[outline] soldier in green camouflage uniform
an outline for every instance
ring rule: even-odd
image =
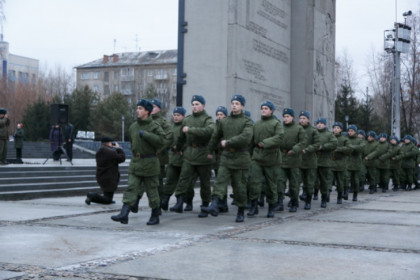
[[[163,115],[161,109],[162,105],[159,99],[154,98],[151,101],[153,105],[152,118],[154,121],[160,124],[166,136],[166,141],[158,152],[158,157],[160,165],[159,188],[159,195],[162,200],[164,192],[163,189],[163,180],[166,176],[166,172],[165,167],[168,163],[168,150],[170,146],[171,142],[168,140],[172,138],[172,130],[170,125],[166,119]]]
[[[335,136],[330,132],[326,129],[327,122],[326,118],[318,118],[316,122],[317,127],[319,134],[319,147],[317,152],[318,160],[318,164],[317,173],[319,181],[321,196],[321,207],[326,209],[327,205],[327,201],[329,193],[330,186],[332,182],[331,177],[332,173],[331,168],[333,163],[332,160],[333,151],[337,148],[337,140]]]
[[[413,170],[416,164],[416,157],[419,152],[418,148],[414,144],[415,139],[410,135],[406,135],[403,139],[405,143],[401,147],[400,154],[392,159],[397,160],[401,160],[401,183],[402,189],[407,190],[411,190],[411,186],[413,183]]]
[[[182,132],[178,138],[176,146],[176,150],[181,151],[184,147],[183,154],[184,159],[180,176],[175,193],[177,200],[176,204],[170,208],[170,211],[181,213],[183,212],[183,205],[192,180],[197,175],[200,179],[200,194],[202,201],[202,205],[207,206],[211,199],[211,189],[210,185],[211,171],[213,160],[206,157],[209,153],[208,144],[215,127],[212,117],[207,114],[204,108],[206,102],[204,97],[200,95],[193,95],[191,101],[193,109],[193,113],[185,118],[183,122]],[[206,217],[205,213],[201,212],[198,217]]]
[[[347,159],[347,155],[352,151],[348,146],[348,138],[342,135],[343,125],[341,122],[335,122],[333,125],[333,133],[337,140],[337,146],[333,153],[333,159],[332,157],[333,162],[332,167],[333,175],[335,179],[337,191],[337,204],[342,204],[343,195],[344,189],[344,177],[347,166],[346,167]]]
[[[364,187],[366,180],[367,173],[367,169],[365,163],[363,159],[365,147],[367,143],[366,137],[366,133],[364,130],[360,129],[357,132],[357,137],[362,140],[363,149],[361,154],[362,158],[362,162],[360,170],[359,179],[359,192],[363,192],[364,191]]]
[[[376,140],[376,134],[373,130],[368,132],[368,137],[364,152],[364,160],[367,170],[367,177],[369,185],[369,194],[372,194],[377,191],[378,178],[377,163],[377,159],[379,156],[378,147],[379,143]]]
[[[123,195],[123,205],[120,214],[111,217],[112,220],[126,224],[128,223],[128,217],[130,210],[134,212],[138,212],[138,199],[146,192],[152,213],[147,225],[154,225],[159,223],[160,201],[158,190],[159,184],[159,176],[160,172],[159,161],[156,155],[158,151],[166,141],[164,132],[159,124],[153,121],[150,115],[153,109],[153,104],[149,101],[141,98],[137,103],[137,107],[136,111],[137,119],[129,128],[129,135],[131,146],[131,151],[133,156],[130,163],[128,173],[128,186]]]
[[[399,140],[397,136],[391,136],[389,140],[390,145],[391,155],[389,166],[390,174],[390,179],[392,179],[393,187],[392,191],[398,191],[400,184],[400,176],[401,160],[394,159],[400,154],[400,151]]]
[[[379,140],[378,145],[379,155],[377,163],[378,179],[380,188],[382,188],[382,192],[386,192],[388,190],[389,182],[389,168],[390,160],[392,156],[392,151],[389,144],[387,140],[387,135],[386,133],[382,133],[380,134],[379,135]]]
[[[268,219],[274,217],[275,206],[278,200],[277,193],[277,186],[276,169],[279,168],[281,161],[280,142],[281,144],[284,131],[281,123],[277,121],[273,115],[275,108],[274,104],[268,100],[264,100],[261,105],[261,119],[256,122],[253,127],[253,138],[252,143],[254,148],[253,149],[249,183],[249,198],[251,201],[251,205],[250,210],[247,215],[252,216],[258,214],[258,200],[261,194],[263,185],[266,185],[265,191],[269,206],[267,215]]]
[[[244,211],[247,201],[247,191],[248,171],[251,161],[249,150],[249,146],[253,135],[253,129],[252,120],[244,115],[243,110],[245,103],[245,98],[238,94],[231,97],[231,111],[230,116],[220,121],[220,125],[216,129],[213,134],[209,143],[210,151],[214,151],[219,143],[224,150],[221,155],[220,165],[218,171],[218,175],[215,182],[212,197],[212,201],[210,207],[203,207],[202,211],[209,213],[213,216],[217,216],[219,212],[219,206],[220,202],[227,193],[227,186],[232,182],[235,204],[238,208],[236,222],[244,222]],[[208,158],[214,158],[209,153]]]
[[[310,113],[307,111],[301,111],[299,117],[299,124],[303,127],[307,137],[307,143],[306,147],[302,151],[302,162],[300,166],[300,170],[302,178],[303,186],[303,193],[301,199],[305,201],[304,209],[307,210],[311,209],[311,205],[312,197],[314,193],[314,186],[316,181],[317,165],[317,159],[316,152],[319,147],[319,136],[318,130],[311,125],[310,120]]]
[[[353,193],[353,201],[357,201],[358,193],[360,189],[359,185],[360,181],[359,174],[360,176],[360,171],[363,166],[362,161],[362,155],[364,148],[365,143],[364,139],[360,138],[356,133],[358,131],[356,125],[350,125],[348,131],[348,146],[351,150],[347,160],[347,169],[349,173],[350,185],[352,189]],[[343,199],[348,200],[348,190],[344,191]]]
[[[290,204],[289,212],[296,212],[299,205],[298,201],[300,176],[300,169],[302,158],[302,151],[307,145],[307,136],[303,127],[296,123],[294,120],[295,113],[293,109],[289,108],[284,108],[282,113],[283,117],[283,121],[284,133],[283,140],[280,146],[282,154],[282,161],[280,171],[280,193],[284,194],[286,187],[287,180],[289,182]]]

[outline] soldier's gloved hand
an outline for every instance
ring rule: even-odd
[[[143,137],[143,136],[145,132],[144,130],[140,130],[139,132],[139,136],[142,137]]]

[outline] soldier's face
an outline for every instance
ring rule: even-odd
[[[183,115],[178,113],[174,113],[173,116],[174,122],[177,123],[181,122],[184,118],[184,117]]]
[[[216,115],[216,119],[218,120],[222,120],[220,119],[226,118],[226,115],[222,112],[217,112]]]
[[[404,142],[406,144],[410,143],[411,142],[410,139],[405,139]]]
[[[356,133],[356,131],[352,129],[349,129],[348,132],[349,137],[350,136],[354,136]]]
[[[137,106],[136,110],[136,114],[137,118],[142,119],[146,119],[148,117],[148,113],[149,113],[145,108],[141,106]]]
[[[372,141],[376,139],[372,136],[368,136],[368,141],[371,142]]]
[[[271,116],[273,112],[268,106],[262,106],[261,109],[261,115],[264,116]]]
[[[398,143],[397,142],[395,139],[392,139],[391,138],[390,143],[394,145]]]
[[[153,109],[151,115],[152,113],[152,115],[157,113],[161,111],[161,110],[157,105],[153,105]]]
[[[341,133],[342,129],[338,126],[334,126],[333,129],[333,133],[336,135]]]
[[[233,114],[237,114],[241,113],[241,112],[244,107],[239,101],[233,100],[231,103],[231,109],[233,113]]]
[[[308,125],[309,121],[310,121],[307,117],[302,115],[302,116],[299,117],[299,123],[303,126],[304,126]]]
[[[316,125],[318,130],[320,130],[325,129],[326,125],[323,123],[322,122],[318,122]]]
[[[287,114],[284,114],[283,116],[283,120],[285,124],[289,124],[292,123],[293,119],[294,119],[291,115]]]
[[[192,102],[193,112],[198,113],[196,112],[200,112],[204,110],[205,105],[204,105],[201,103],[197,101],[194,101]]]
[[[363,134],[358,134],[358,138],[364,139],[366,137],[362,135]]]

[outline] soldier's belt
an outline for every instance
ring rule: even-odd
[[[238,152],[246,152],[250,150],[247,148],[236,148],[238,149],[232,148],[226,148],[225,150],[233,153]]]
[[[209,145],[202,143],[191,143],[190,146],[194,148],[201,147],[206,147]]]
[[[144,158],[152,158],[156,157],[156,154],[144,154],[136,153],[134,156],[134,157],[139,159]]]

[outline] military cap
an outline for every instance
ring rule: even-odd
[[[400,142],[400,141],[397,136],[394,135],[390,137],[389,140],[391,141],[392,140],[396,140],[396,142]]]
[[[322,117],[320,119],[319,117],[316,121],[316,124],[320,123],[324,123],[322,124],[327,125],[327,119]]]
[[[136,106],[140,106],[144,107],[147,111],[152,112],[153,110],[153,103],[151,101],[144,99],[139,99],[136,105]]]
[[[7,110],[4,108],[0,108],[0,114],[7,114]]]
[[[308,111],[303,110],[301,111],[300,112],[299,117],[302,116],[304,116],[308,118],[309,120],[311,117],[310,112]]]
[[[204,97],[200,95],[193,95],[191,101],[191,103],[195,101],[197,101],[204,105],[206,104],[206,101]]]
[[[282,116],[283,114],[283,116],[287,114],[293,117],[295,116],[295,113],[293,109],[291,108],[284,108],[283,111]]]
[[[186,109],[182,107],[178,106],[174,108],[173,113],[173,114],[177,113],[183,115],[184,117],[186,113]]]
[[[357,134],[364,135],[362,136],[366,137],[366,132],[364,130],[360,129],[358,131],[357,129]]]
[[[234,101],[239,101],[244,107],[246,103],[246,102],[245,98],[241,95],[240,94],[236,94],[231,97],[231,102]]]
[[[379,138],[383,138],[382,137],[387,139],[388,137],[386,133],[380,133],[379,136]]]
[[[104,143],[111,142],[113,141],[113,139],[107,136],[103,136],[100,141],[102,142],[100,143]]]
[[[222,113],[226,115],[224,116],[228,116],[228,111],[226,107],[222,106],[218,106],[216,110],[216,115],[218,112],[222,112]]]
[[[353,130],[356,132],[358,131],[357,128],[357,126],[353,124],[351,124],[348,128],[348,130],[352,129]]]
[[[373,131],[369,131],[367,135],[375,138],[375,140],[377,136],[375,132]]]
[[[151,102],[152,104],[158,106],[156,107],[162,108],[162,104],[160,100],[155,98],[151,100]]]
[[[341,128],[342,130],[343,128],[343,124],[340,122],[335,122],[333,125],[333,127],[337,126]]]
[[[261,104],[261,109],[264,106],[266,106],[270,108],[270,110],[275,111],[276,109],[276,108],[273,102],[272,102],[268,100],[264,100]]]

